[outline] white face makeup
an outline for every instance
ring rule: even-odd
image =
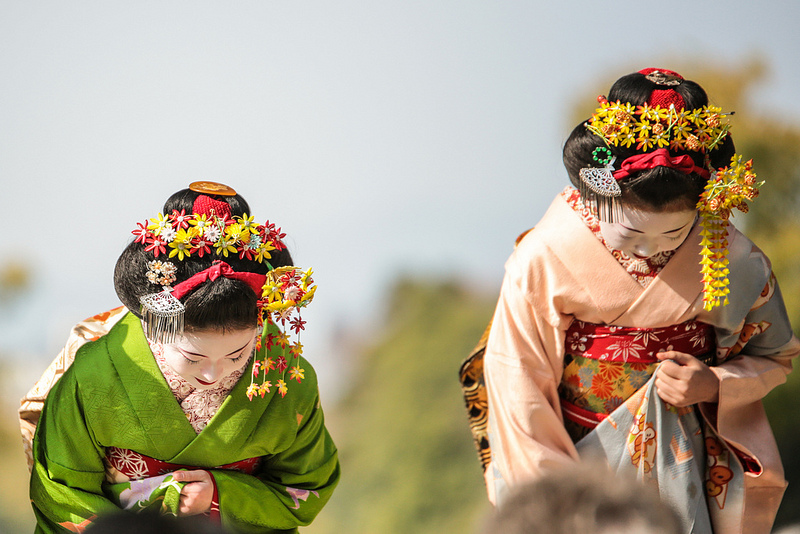
[[[170,367],[194,387],[200,389],[210,389],[216,387],[223,378],[241,369],[248,361],[253,352],[258,333],[256,329],[244,329],[224,332],[217,330],[186,332],[177,342],[163,345],[165,359]]]
[[[600,222],[600,230],[607,244],[613,248],[622,251],[632,258],[645,259],[658,253],[673,250],[679,247],[690,233],[697,214],[695,210],[667,212],[650,212],[631,209],[623,206],[621,219],[615,223]]]

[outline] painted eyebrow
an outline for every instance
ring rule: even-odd
[[[178,349],[183,353],[199,357],[207,358],[205,357],[208,357],[202,354],[183,350],[184,349]],[[242,346],[242,347],[231,352],[223,356],[223,357],[227,357],[245,349],[250,342],[249,342]]]
[[[663,234],[667,234],[676,232],[683,229],[689,224],[694,221],[689,221],[691,222],[688,222],[684,225],[678,228],[661,233]],[[644,232],[631,228],[628,227],[620,223],[620,226],[630,231],[638,233],[644,233]]]

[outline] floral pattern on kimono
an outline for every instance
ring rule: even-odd
[[[657,329],[629,328],[591,324],[576,320],[567,330],[565,364],[562,380],[558,390],[567,430],[576,442],[596,426],[603,416],[610,414],[647,383],[658,365],[657,353],[670,350],[674,350],[710,360],[714,350],[713,329],[708,325],[694,321]]]

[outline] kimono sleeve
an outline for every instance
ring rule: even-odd
[[[288,448],[276,454],[266,457],[258,475],[252,476],[235,471],[221,470],[212,471],[219,494],[220,513],[223,525],[237,532],[274,532],[287,531],[294,532],[297,527],[307,525],[315,518],[332,494],[339,480],[340,470],[336,448],[326,428],[318,392],[297,412],[303,416],[295,438]],[[278,402],[289,401],[287,397]]]
[[[750,308],[739,327],[719,340],[719,355],[722,363],[712,369],[720,380],[719,402],[717,408],[717,421],[720,432],[737,442],[736,436],[753,432],[751,425],[742,415],[753,409],[775,387],[783,383],[792,368],[791,360],[800,354],[800,345],[792,330],[777,281],[770,270],[765,285],[756,298],[750,300]],[[765,268],[770,268],[764,257]]]
[[[720,409],[735,411],[760,400],[775,387],[786,381],[786,376],[791,370],[791,360],[800,353],[800,344],[792,331],[779,286],[768,259],[751,241],[737,232],[731,237],[730,304],[718,310],[718,315],[710,321],[717,326],[717,366],[712,368],[720,380]]]
[[[75,374],[67,373],[51,390],[40,419],[33,443],[33,466],[30,488],[30,495],[38,525],[37,532],[78,532],[93,520],[95,516],[105,511],[118,510],[116,506],[104,496],[101,488],[104,478],[104,469],[101,449],[94,440],[84,418],[81,395]]]
[[[561,324],[568,324],[571,318],[562,317],[557,308],[557,299],[548,288],[554,284],[546,266],[518,262],[513,255],[506,266],[506,274],[493,320],[484,358],[484,370],[488,396],[492,461],[485,473],[490,501],[500,504],[508,488],[564,465],[578,460],[578,454],[563,424],[557,389],[563,370],[564,332]]]

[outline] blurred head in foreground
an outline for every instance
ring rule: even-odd
[[[679,525],[676,516],[669,507],[660,501],[656,490],[637,481],[616,477],[606,467],[582,465],[563,469],[517,487],[503,504],[486,523],[482,534],[517,534],[530,533],[553,534],[679,534]]]
[[[102,516],[95,520],[86,530],[86,534],[229,534],[221,525],[212,522],[203,516],[177,517],[146,513],[137,514],[123,510]]]

